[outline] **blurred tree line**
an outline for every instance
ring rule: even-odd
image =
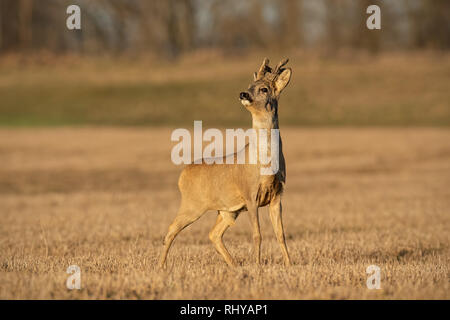
[[[135,53],[148,52],[172,58],[189,51],[201,48],[216,48],[228,51],[256,48],[323,48],[332,53],[345,48],[365,49],[374,52],[383,50],[425,48],[448,50],[450,45],[450,0],[227,0],[167,0],[163,1],[135,0],[0,0],[0,53],[46,50],[56,53],[74,52],[87,54],[103,52],[118,53]],[[65,23],[67,18],[66,9],[69,4],[78,4],[81,8],[82,30],[68,30]],[[366,7],[375,3],[381,7],[381,30],[367,30],[366,25]]]

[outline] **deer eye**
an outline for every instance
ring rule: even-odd
[[[266,93],[268,92],[268,89],[266,87],[262,87],[260,90],[261,92]]]

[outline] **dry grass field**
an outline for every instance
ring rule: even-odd
[[[90,128],[2,128],[0,134],[0,299],[249,299],[410,299],[450,299],[450,130],[443,128],[347,128],[287,129],[282,128],[287,168],[287,183],[284,199],[284,221],[293,267],[283,268],[280,251],[272,230],[266,209],[261,210],[263,264],[258,268],[249,254],[252,246],[249,222],[244,212],[225,235],[225,243],[241,265],[234,270],[228,268],[208,239],[208,233],[214,222],[216,213],[209,212],[179,235],[169,255],[168,269],[162,272],[156,266],[164,235],[178,208],[177,176],[181,169],[170,162],[170,129]],[[65,285],[67,267],[73,263],[81,267],[82,290],[69,291]],[[366,267],[372,264],[381,267],[381,290],[369,290],[366,286]]]

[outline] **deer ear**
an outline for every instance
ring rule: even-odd
[[[287,68],[281,72],[276,79],[274,84],[275,90],[275,94],[278,95],[280,94],[283,89],[287,86],[289,82],[291,77],[292,71],[290,68]]]
[[[255,82],[257,79],[257,72],[254,72],[253,77]]]

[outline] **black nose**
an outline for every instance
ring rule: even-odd
[[[245,100],[243,99],[249,100],[250,98],[249,94],[246,92],[241,92],[240,95],[240,99]]]

